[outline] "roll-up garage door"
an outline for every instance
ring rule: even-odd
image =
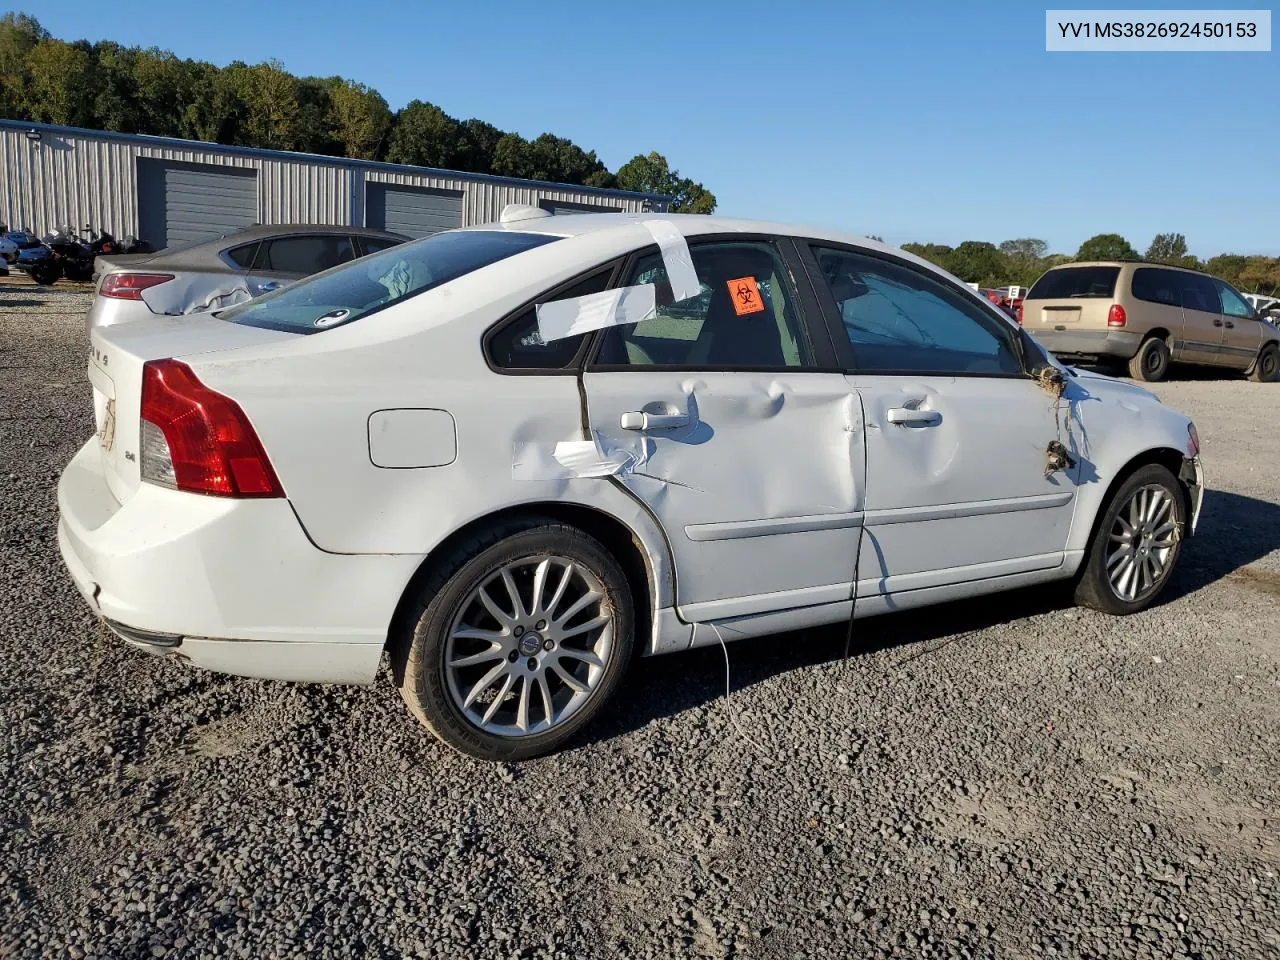
[[[139,205],[139,235],[158,249],[184,243],[209,239],[244,228],[258,221],[257,171],[251,168],[202,165],[139,157],[137,170]]]
[[[463,217],[463,196],[462,192],[435,190],[390,184],[368,183],[366,195],[366,225],[371,228],[386,230],[417,238],[461,226]]]

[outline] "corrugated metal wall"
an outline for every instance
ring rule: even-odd
[[[106,229],[117,236],[138,233],[137,157],[206,164],[257,168],[260,223],[365,223],[365,181],[416,186],[463,192],[463,224],[495,221],[505,205],[515,203],[537,206],[543,199],[640,211],[644,199],[623,194],[587,192],[560,187],[426,173],[410,167],[403,171],[299,156],[297,160],[226,152],[200,145],[148,144],[132,139],[67,133],[42,128],[39,141],[29,139],[22,128],[0,125],[0,222],[43,233],[62,223]]]

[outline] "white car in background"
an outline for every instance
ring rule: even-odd
[[[1074,580],[1077,601],[1119,615],[1143,610],[1166,587],[1203,496],[1195,427],[1138,386],[1061,367],[1005,315],[951,276],[913,256],[855,235],[719,217],[630,214],[544,217],[529,208],[507,212],[502,223],[441,233],[339,267],[214,315],[150,319],[93,330],[89,361],[99,429],[68,465],[59,484],[61,554],[82,594],[115,633],[135,645],[227,673],[302,681],[371,683],[385,650],[408,708],[446,742],[474,756],[512,760],[549,751],[579,730],[621,684],[633,653],[654,654],[856,618],[1055,580]]]

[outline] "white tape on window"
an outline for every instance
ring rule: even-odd
[[[612,326],[637,323],[656,315],[656,288],[652,283],[616,289],[575,298],[536,304],[536,311],[539,334],[545,343]]]
[[[645,220],[640,222],[658,244],[675,303],[701,295],[702,287],[692,262],[690,252],[684,237],[670,221],[660,220]]]

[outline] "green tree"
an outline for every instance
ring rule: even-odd
[[[355,159],[377,159],[381,157],[392,122],[392,116],[385,100],[378,92],[364,85],[336,77],[329,80],[331,105],[330,122],[334,137],[341,146],[344,156]]]
[[[1259,293],[1268,296],[1280,296],[1280,259],[1263,256],[1249,256],[1238,276],[1238,286],[1248,292]]]
[[[1008,266],[1008,282],[1026,286],[1031,284],[1044,270],[1043,263],[1049,247],[1045,241],[1034,238],[1020,238],[1002,242],[999,246],[999,251],[1006,259]]]
[[[1074,259],[1081,261],[1139,260],[1137,251],[1122,236],[1113,233],[1096,235],[1083,242]]]
[[[456,168],[465,153],[465,135],[463,126],[455,119],[433,104],[414,99],[395,116],[391,130],[386,157],[389,162],[444,168]]]
[[[616,175],[617,185],[620,189],[666,195],[673,198],[669,211],[677,213],[709,214],[715,211],[716,197],[700,183],[679,176],[678,171],[672,169],[664,156],[656,152],[652,152],[647,155],[638,155],[619,168]]]
[[[472,117],[461,124],[461,144],[458,169],[479,173],[493,173],[494,156],[497,144],[505,133],[493,125]]]
[[[931,243],[920,243],[912,242],[903,244],[901,249],[951,272],[951,258],[954,253],[954,248],[948,245]]]
[[[330,83],[326,79],[315,77],[304,77],[297,81],[298,114],[296,128],[297,149],[312,153],[331,155],[342,154],[342,145],[336,138],[330,123],[332,108]]]
[[[1249,259],[1245,256],[1236,254],[1222,254],[1211,258],[1204,265],[1205,271],[1235,286],[1239,286],[1239,278]]]
[[[1202,266],[1199,260],[1195,256],[1188,254],[1185,236],[1179,233],[1156,234],[1143,257],[1149,261],[1175,265],[1194,269],[1198,269]]]
[[[92,123],[92,59],[87,44],[70,44],[57,40],[41,40],[29,52],[26,60],[30,79],[28,93],[28,112],[32,119],[60,125],[87,126]]]
[[[107,130],[151,133],[139,113],[135,78],[137,70],[137,48],[125,48],[111,41],[103,41],[94,45],[92,52],[94,84],[91,93],[90,121],[93,126]]]
[[[30,53],[39,43],[50,39],[49,33],[41,27],[36,19],[25,14],[10,12],[0,18],[0,116],[16,119],[29,119],[29,96],[30,76],[27,60]]]
[[[984,287],[993,287],[1005,283],[1009,272],[1009,261],[991,242],[965,241],[957,246],[949,258],[949,268],[952,273],[969,283],[975,282]]]
[[[507,133],[499,139],[494,148],[493,172],[499,175],[581,185],[594,175],[607,174],[607,170],[594,152],[588,152],[567,139],[548,133],[542,134],[533,141],[527,141],[515,133]]]

